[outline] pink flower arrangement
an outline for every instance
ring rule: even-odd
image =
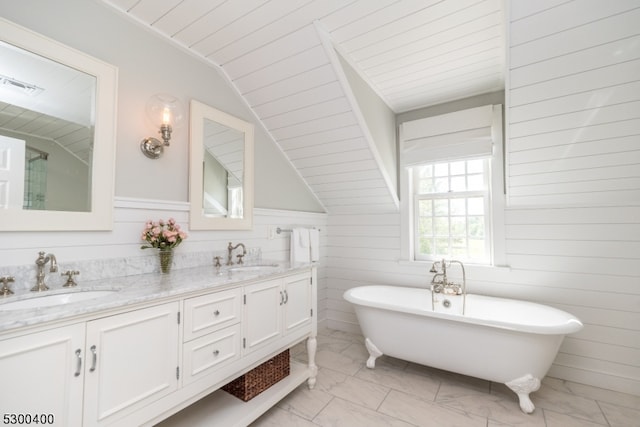
[[[140,249],[150,248],[169,249],[178,246],[183,240],[187,238],[187,234],[183,231],[173,218],[169,218],[167,222],[165,222],[161,219],[156,222],[150,220],[146,222],[144,230],[140,238],[149,244],[142,245]]]

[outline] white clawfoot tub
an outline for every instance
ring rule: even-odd
[[[376,358],[384,354],[412,362],[505,384],[518,395],[521,409],[526,413],[531,413],[535,408],[528,394],[536,391],[555,358],[564,336],[582,330],[583,324],[569,313],[544,305],[522,301],[470,294],[466,295],[466,314],[462,315],[462,295],[451,295],[435,294],[436,302],[432,311],[432,291],[416,288],[385,286],[364,286],[351,289],[344,294],[344,298],[353,304],[370,356],[367,362],[367,368],[374,368]]]

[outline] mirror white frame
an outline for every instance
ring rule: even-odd
[[[190,146],[189,185],[190,217],[189,228],[195,230],[250,230],[253,225],[254,181],[254,124],[245,121],[212,107],[192,99],[190,105]],[[208,119],[238,131],[244,134],[244,156],[243,161],[244,165],[243,188],[243,218],[212,217],[204,215],[203,196],[204,129],[204,119]]]
[[[74,230],[109,230],[113,228],[113,213],[117,87],[117,68],[65,45],[4,19],[0,17],[0,40],[96,77],[95,128],[92,165],[91,196],[91,208],[89,212],[66,211],[47,211],[16,209],[0,209],[0,231],[51,231]]]

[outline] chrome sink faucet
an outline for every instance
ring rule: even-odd
[[[33,292],[38,292],[48,290],[49,288],[44,282],[45,275],[44,268],[47,263],[50,262],[50,272],[57,272],[58,270],[57,261],[55,256],[50,253],[45,256],[45,252],[39,252],[39,256],[35,261],[37,269],[37,273],[36,277],[37,281],[36,285],[30,290]]]
[[[234,264],[232,257],[233,250],[234,250],[239,247],[242,247],[243,251],[242,255],[237,255],[238,260],[238,264],[243,264],[243,256],[245,256],[247,252],[244,244],[243,243],[239,243],[234,246],[233,246],[232,242],[229,242],[228,247],[228,256],[226,265],[228,266]]]

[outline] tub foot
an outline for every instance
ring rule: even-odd
[[[366,363],[367,368],[371,369],[375,368],[375,360],[383,354],[372,342],[369,338],[365,338],[365,345],[370,355]]]
[[[317,347],[317,340],[315,336],[310,336],[307,340],[306,344],[308,357],[308,365],[310,372],[310,376],[307,380],[307,385],[310,390],[315,387],[318,368],[315,363],[315,359]]]
[[[529,393],[537,391],[539,389],[541,384],[539,379],[529,374],[506,383],[504,384],[518,395],[519,399],[519,403],[522,411],[528,414],[534,411],[535,407],[529,396]]]

